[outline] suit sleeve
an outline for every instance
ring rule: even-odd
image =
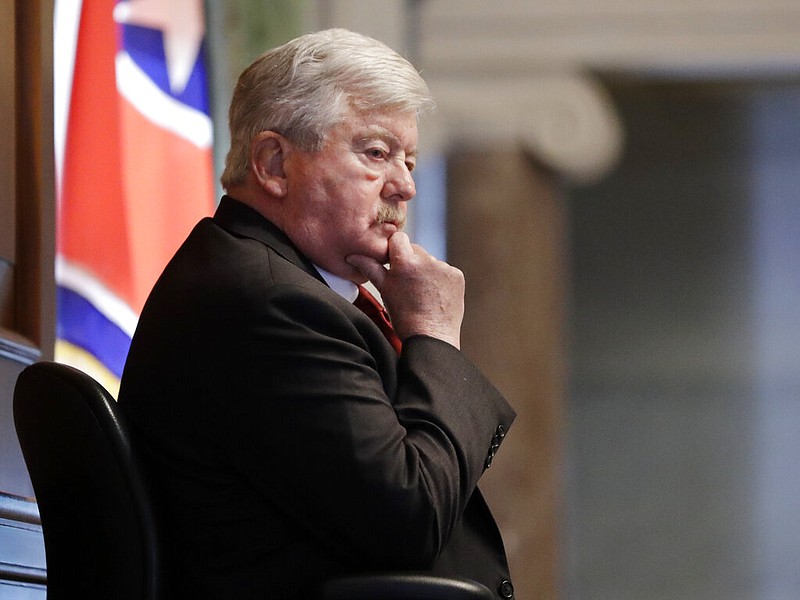
[[[493,453],[516,415],[499,393],[459,351],[447,343],[421,335],[407,340],[399,361],[385,352],[386,344],[373,337],[377,330],[368,320],[299,287],[284,285],[271,288],[257,319],[229,349],[237,366],[224,425],[229,428],[230,452],[238,470],[280,510],[336,550],[378,568],[426,568],[436,558],[453,531],[486,466],[487,454]]]

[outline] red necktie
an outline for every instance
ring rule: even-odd
[[[358,286],[358,296],[354,302],[354,305],[367,315],[378,327],[399,355],[402,348],[402,343],[391,325],[387,311],[367,289],[362,286]]]

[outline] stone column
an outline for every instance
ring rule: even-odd
[[[522,600],[558,598],[560,574],[564,412],[567,389],[567,321],[569,277],[567,228],[568,220],[562,189],[564,178],[587,180],[602,176],[618,157],[622,138],[613,111],[592,81],[568,77],[490,86],[483,82],[452,84],[435,82],[438,102],[437,143],[447,155],[447,239],[448,261],[464,271],[467,283],[465,320],[462,330],[462,350],[482,369],[514,406],[519,416],[496,461],[480,483],[504,534],[517,595]]]
[[[448,162],[449,189],[448,260],[463,270],[467,281],[466,308],[461,347],[478,364],[518,411],[518,418],[491,469],[485,475],[481,484],[503,532],[519,599],[556,598],[559,544],[562,407],[565,396],[565,350],[564,331],[567,272],[565,249],[566,216],[556,176],[517,148],[493,151],[455,152]]]

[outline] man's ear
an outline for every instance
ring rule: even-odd
[[[273,196],[281,198],[287,194],[287,181],[284,166],[285,153],[288,148],[288,140],[278,133],[271,131],[262,131],[256,137],[251,146],[251,168],[259,183],[267,192]]]

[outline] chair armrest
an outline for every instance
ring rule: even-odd
[[[467,578],[446,578],[423,574],[412,574],[381,574],[346,577],[329,581],[323,586],[320,600],[494,600],[494,595],[483,585]]]

